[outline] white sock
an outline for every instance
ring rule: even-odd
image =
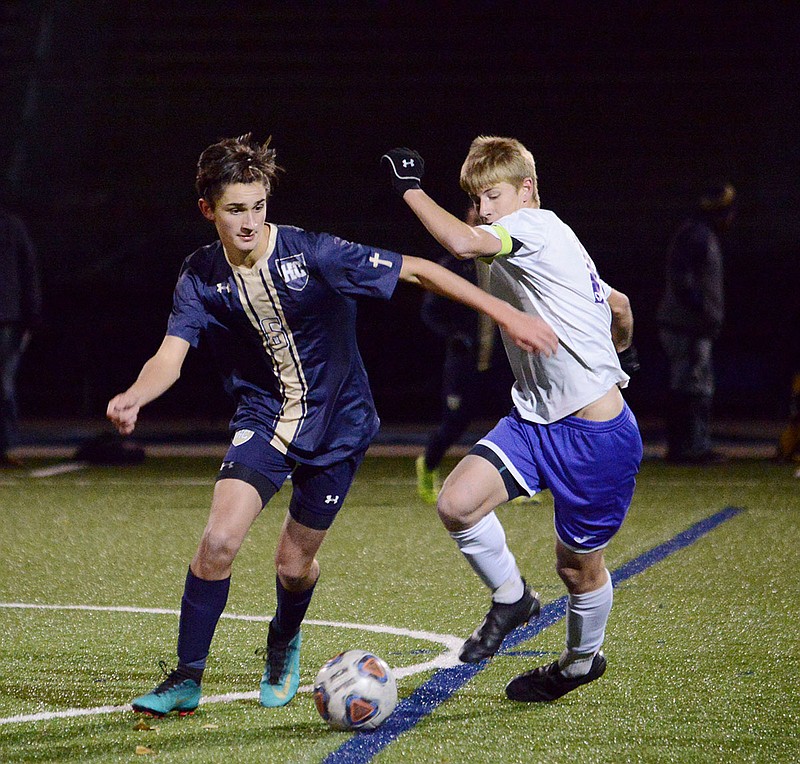
[[[492,591],[494,601],[510,604],[519,600],[523,593],[524,587],[515,559],[506,543],[506,537],[502,526],[495,513],[491,512],[470,529],[449,533],[475,572]]]
[[[590,670],[594,656],[599,652],[604,640],[606,626],[613,602],[613,588],[610,575],[605,584],[597,590],[579,595],[569,595],[566,618],[567,626],[566,648],[559,658],[559,666],[563,675],[572,678],[584,675]]]

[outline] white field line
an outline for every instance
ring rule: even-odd
[[[57,475],[79,471],[90,466],[85,462],[73,461],[75,462],[66,462],[52,465],[38,469],[33,470],[28,473],[28,477],[40,478],[51,477]]]
[[[306,624],[319,626],[350,629],[409,637],[441,644],[447,649],[432,660],[392,670],[397,678],[407,676],[430,670],[456,665],[459,661],[457,653],[464,639],[455,636],[378,624],[362,624],[321,620],[305,620]],[[25,603],[0,603],[0,608],[13,609],[89,611],[180,616],[180,611],[172,609],[118,606],[68,605]],[[92,708],[74,708],[56,711],[0,717],[0,725],[13,723],[45,721],[49,720],[130,711],[130,705],[116,706],[100,706]],[[202,697],[201,704],[223,703],[244,700],[256,699],[260,694],[256,691],[241,693],[231,693]],[[223,613],[222,618],[254,622],[268,622],[272,619],[267,616]],[[299,692],[309,692],[313,689],[312,684],[299,687]]]

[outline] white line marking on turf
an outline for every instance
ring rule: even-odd
[[[320,626],[350,629],[403,636],[438,643],[447,648],[445,652],[426,662],[393,669],[396,678],[408,676],[429,670],[449,667],[459,663],[457,653],[464,639],[452,635],[401,628],[378,624],[363,624],[322,620],[305,620],[306,624]],[[0,603],[0,609],[63,610],[166,615],[180,616],[180,611],[173,609],[120,606],[70,605],[24,603]],[[103,706],[91,708],[73,708],[59,711],[24,714],[0,718],[0,725],[21,722],[31,722],[130,711],[130,705],[117,706]],[[230,693],[202,697],[201,704],[223,703],[258,698],[259,692],[253,691],[242,693]],[[221,618],[253,622],[268,622],[272,619],[268,616],[223,613]],[[309,692],[313,689],[312,684],[299,687],[299,692]]]
[[[28,473],[29,477],[40,478],[49,477],[62,474],[79,471],[88,467],[86,462],[72,461],[53,465],[33,470]]]

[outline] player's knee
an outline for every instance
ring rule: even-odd
[[[444,526],[449,530],[460,530],[472,512],[474,503],[468,493],[457,486],[449,486],[445,484],[438,496],[437,503],[437,512]]]
[[[239,546],[237,538],[223,532],[205,533],[202,539],[198,552],[197,565],[203,569],[215,573],[220,570],[230,567],[236,555]]]
[[[315,582],[319,574],[319,565],[315,557],[309,560],[299,559],[276,559],[276,572],[284,588],[289,591],[303,591]]]
[[[580,594],[596,590],[604,584],[607,578],[604,568],[597,568],[591,565],[582,567],[568,564],[568,563],[556,562],[556,570],[559,576],[565,585],[569,593],[574,594]]]
[[[583,577],[581,569],[558,562],[556,564],[556,571],[569,592],[573,593],[578,589],[582,582]]]

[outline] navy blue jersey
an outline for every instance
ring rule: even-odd
[[[175,290],[167,334],[182,338],[195,347],[202,343],[211,351],[226,386],[236,403],[231,430],[251,429],[263,435],[275,448],[301,462],[325,466],[365,449],[380,427],[366,373],[356,342],[356,296],[390,298],[399,278],[402,256],[396,253],[352,243],[328,234],[314,234],[295,227],[270,225],[270,240],[267,252],[253,268],[229,264],[220,241],[197,250],[185,260]]]

